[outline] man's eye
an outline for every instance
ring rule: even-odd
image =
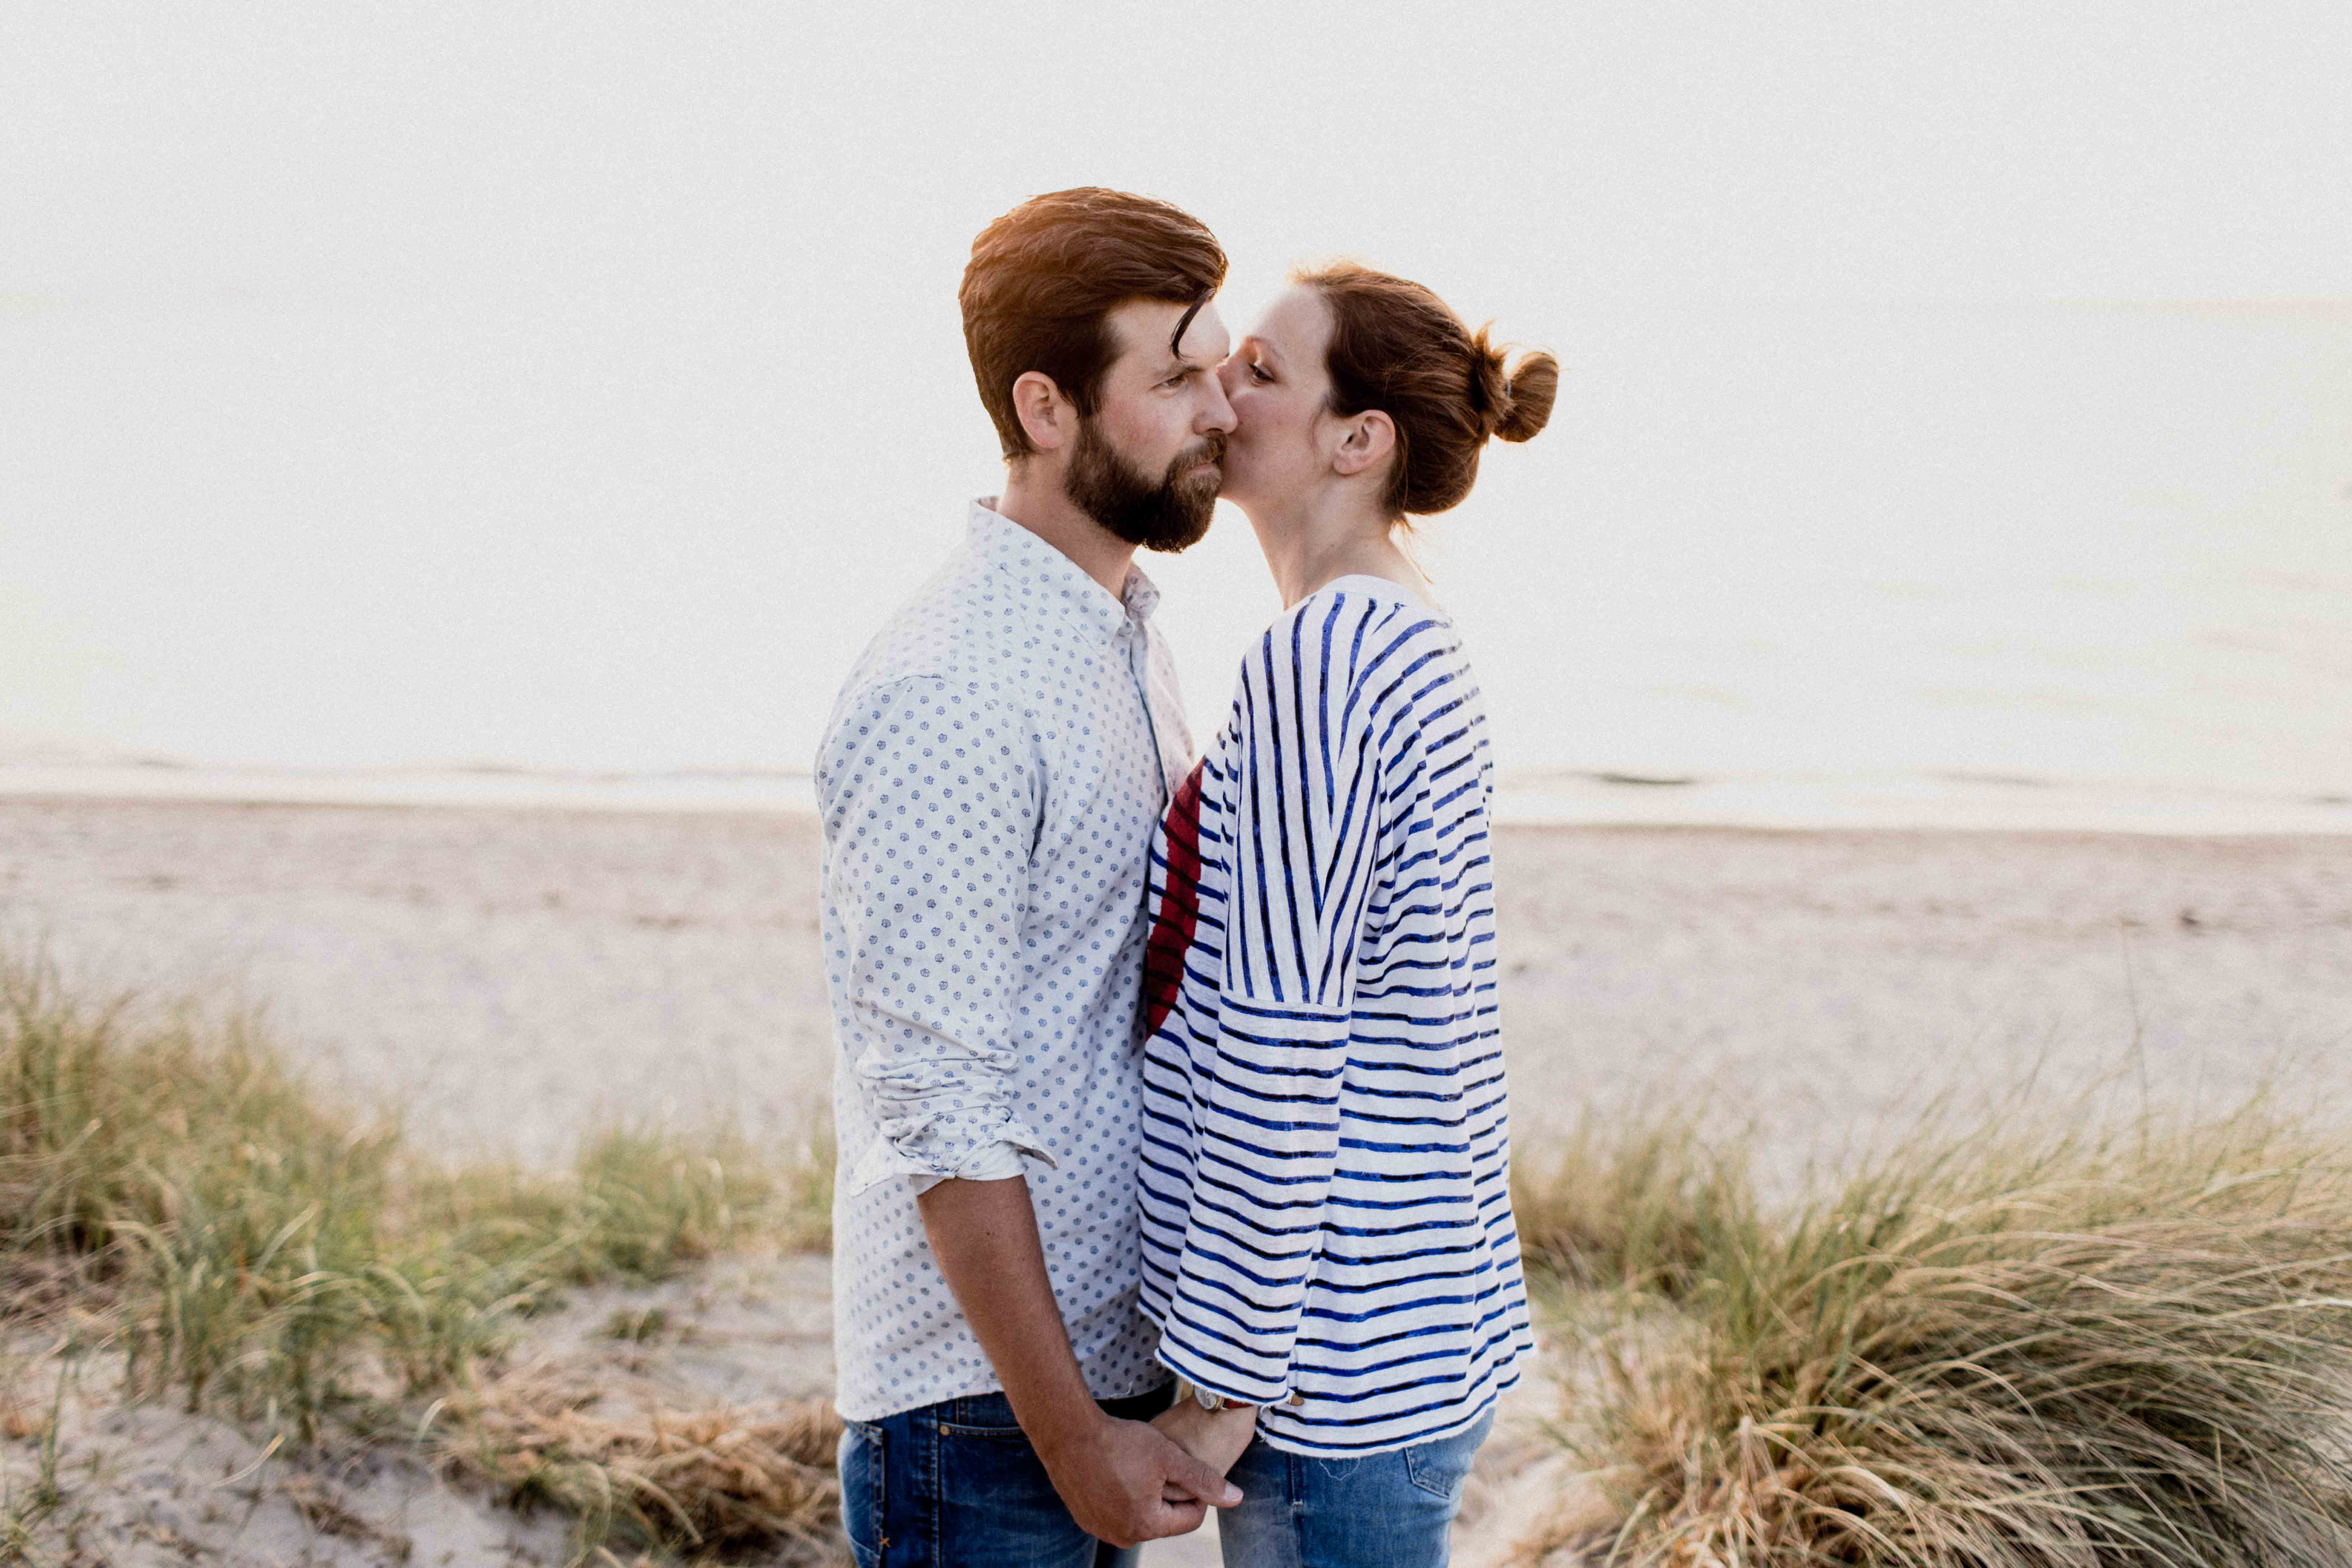
[[[1265,370],[1263,365],[1254,363],[1249,366],[1250,374],[1255,379],[1261,382],[1269,382],[1273,379]]]

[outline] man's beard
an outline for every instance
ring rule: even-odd
[[[1082,418],[1063,486],[1067,499],[1121,541],[1158,552],[1177,553],[1201,540],[1210,527],[1222,471],[1191,472],[1203,459],[1222,464],[1226,437],[1216,431],[1181,450],[1156,481],[1134,471],[1102,434],[1094,416]]]

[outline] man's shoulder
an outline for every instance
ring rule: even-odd
[[[1021,619],[1019,599],[1006,575],[973,541],[968,538],[916,589],[895,606],[875,636],[874,647],[905,651],[935,649],[943,653],[967,647],[991,646],[1000,642]]]
[[[964,715],[976,722],[1018,728],[1036,706],[1035,690],[1045,678],[1024,654],[1019,618],[988,580],[986,564],[961,552],[890,615],[870,641],[839,690],[823,752],[831,752],[845,724],[856,724],[913,706]]]
[[[1024,707],[1062,676],[1067,629],[1024,600],[988,562],[971,552],[960,552],[917,591],[895,608],[872,637],[843,687],[842,698],[913,679],[966,683],[981,693]]]
[[[982,675],[883,668],[866,678],[856,678],[842,690],[818,749],[814,770],[820,809],[829,816],[844,798],[874,779],[935,758],[955,758],[958,773],[988,772],[1007,779],[1035,775],[1044,766],[1033,707]]]

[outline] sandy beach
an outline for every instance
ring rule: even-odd
[[[2129,835],[1507,826],[1496,843],[1507,1049],[1521,1135],[1584,1107],[1645,1094],[1711,1094],[1786,1158],[1836,1150],[1895,1110],[1946,1088],[2058,1092],[2105,1074],[2200,1103],[2242,1092],[2269,1072],[2329,1076],[2352,1033],[2352,836],[2178,837]],[[816,826],[805,815],[237,805],[58,798],[0,800],[0,935],[47,949],[80,984],[239,998],[264,1007],[276,1034],[331,1088],[362,1107],[402,1117],[413,1143],[455,1154],[561,1159],[582,1130],[610,1120],[733,1121],[758,1135],[796,1136],[829,1082],[831,1045],[815,934]]]
[[[1701,1098],[1722,1126],[1752,1125],[1768,1178],[1853,1149],[1939,1091],[2032,1103],[2098,1081],[2157,1101],[2210,1106],[2275,1079],[2297,1109],[2344,1105],[2343,1047],[2352,1038],[2352,837],[2169,837],[2105,834],[1506,826],[1496,843],[1507,1038],[1520,1150],[1580,1113]],[[228,804],[52,797],[0,800],[0,940],[47,952],[81,994],[112,989],[260,1006],[278,1042],[327,1089],[403,1126],[426,1152],[555,1162],[600,1122],[735,1123],[757,1135],[796,1140],[821,1112],[832,1051],[814,932],[815,823],[801,814]],[[84,1533],[121,1563],[561,1563],[564,1534],[545,1514],[519,1517],[398,1456],[270,1465],[256,1438],[223,1419],[116,1404],[94,1367],[58,1410]],[[593,1384],[611,1408],[755,1407],[830,1388],[825,1260],[783,1257],[719,1265],[651,1291],[592,1290],[530,1329],[516,1363]],[[1459,1560],[1500,1563],[1524,1510],[1555,1509],[1569,1460],[1544,1431],[1562,1394],[1542,1375],[1521,1386],[1474,1478]],[[616,1346],[604,1322],[654,1306],[678,1324],[661,1346]],[[1153,1548],[1160,1568],[1215,1563],[1213,1531]],[[20,1443],[0,1452],[10,1487],[26,1483],[34,1450]],[[0,1351],[35,1368],[50,1352],[28,1341]]]

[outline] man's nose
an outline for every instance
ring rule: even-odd
[[[1228,434],[1236,426],[1237,419],[1226,393],[1221,374],[1213,374],[1204,378],[1209,395],[1204,405],[1203,417],[1197,422],[1196,428],[1202,433],[1213,431]]]

